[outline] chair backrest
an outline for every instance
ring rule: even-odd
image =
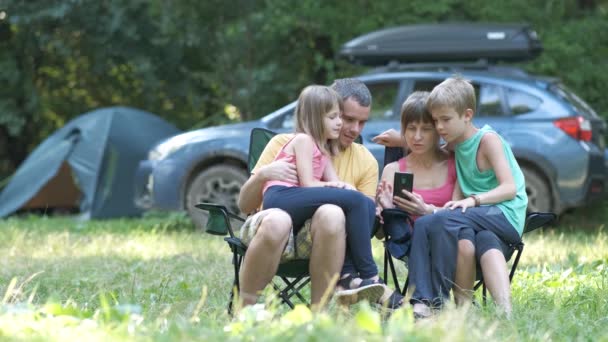
[[[250,143],[248,159],[248,170],[250,174],[257,163],[264,149],[268,143],[277,133],[264,128],[254,128],[251,132],[250,139]]]
[[[235,237],[230,224],[230,218],[239,219],[238,215],[228,212],[224,206],[210,203],[202,203],[195,206],[198,208],[208,212],[208,218],[205,227],[205,232],[216,235],[225,235],[229,233],[231,237]],[[250,138],[250,143],[248,159],[248,168],[249,174],[255,166],[268,142],[277,134],[264,128],[255,128],[251,131]]]
[[[384,166],[388,165],[390,163],[398,160],[404,156],[404,151],[402,147],[385,147],[384,156]]]

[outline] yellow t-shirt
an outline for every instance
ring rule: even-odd
[[[346,150],[342,151],[332,159],[332,163],[340,180],[353,185],[361,192],[370,197],[375,197],[378,179],[378,165],[377,161],[369,151],[363,145],[356,143],[352,143]],[[252,172],[253,174],[260,167],[271,163],[284,145],[293,137],[293,134],[278,134],[269,141]]]

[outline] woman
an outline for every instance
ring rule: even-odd
[[[426,107],[429,92],[413,92],[403,104],[401,112],[401,127],[402,137],[397,137],[395,130],[386,132],[375,138],[376,142],[387,145],[397,141],[408,148],[409,154],[397,161],[386,165],[383,171],[377,194],[377,200],[380,211],[384,209],[397,207],[416,217],[432,214],[443,207],[449,201],[458,199],[462,196],[457,186],[455,165],[453,155],[439,146],[439,136],[434,126],[433,120]],[[474,276],[474,246],[470,237],[464,237],[459,243],[459,255],[457,263],[458,272],[455,281],[454,291],[457,303],[463,303],[471,299]],[[414,184],[412,193],[404,189],[403,196],[393,197],[392,186],[395,172],[407,172],[414,173]],[[415,256],[411,255],[410,262],[416,262]],[[423,239],[418,232],[417,239]],[[416,228],[413,233],[416,237]],[[431,252],[428,249],[422,252]]]

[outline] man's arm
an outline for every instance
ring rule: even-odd
[[[252,171],[252,175],[243,185],[239,194],[238,205],[240,210],[245,213],[249,213],[253,212],[261,206],[263,198],[262,190],[266,182],[270,180],[283,180],[293,182],[297,182],[297,174],[294,165],[288,163],[283,161],[274,161],[274,159],[282,147],[291,139],[292,135],[286,134],[279,134],[271,139],[264,149],[256,165]]]
[[[240,210],[244,213],[251,213],[258,209],[261,205],[263,200],[263,195],[262,191],[266,182],[272,180],[282,180],[297,183],[298,181],[295,165],[282,161],[276,161],[267,165],[257,168],[247,181],[243,185],[239,194],[238,203]]]
[[[408,147],[405,138],[400,133],[393,129],[389,129],[372,138],[372,141],[378,144],[383,145],[387,147]]]

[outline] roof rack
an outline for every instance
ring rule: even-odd
[[[542,51],[542,45],[536,33],[528,24],[480,23],[437,23],[394,27],[372,32],[356,38],[344,44],[340,51],[340,55],[355,64],[371,66],[382,66],[392,61],[396,61],[400,63],[417,63],[436,62],[451,63],[461,61],[467,61],[474,62],[480,59],[493,62],[516,62],[529,60],[538,56]]]
[[[384,72],[413,71],[430,71],[428,70],[443,72],[479,71],[486,71],[496,74],[500,74],[523,77],[530,76],[525,71],[517,67],[496,65],[485,59],[480,59],[474,62],[445,62],[423,63],[400,63],[396,61],[390,61],[387,65],[378,67],[372,70],[371,73]]]

